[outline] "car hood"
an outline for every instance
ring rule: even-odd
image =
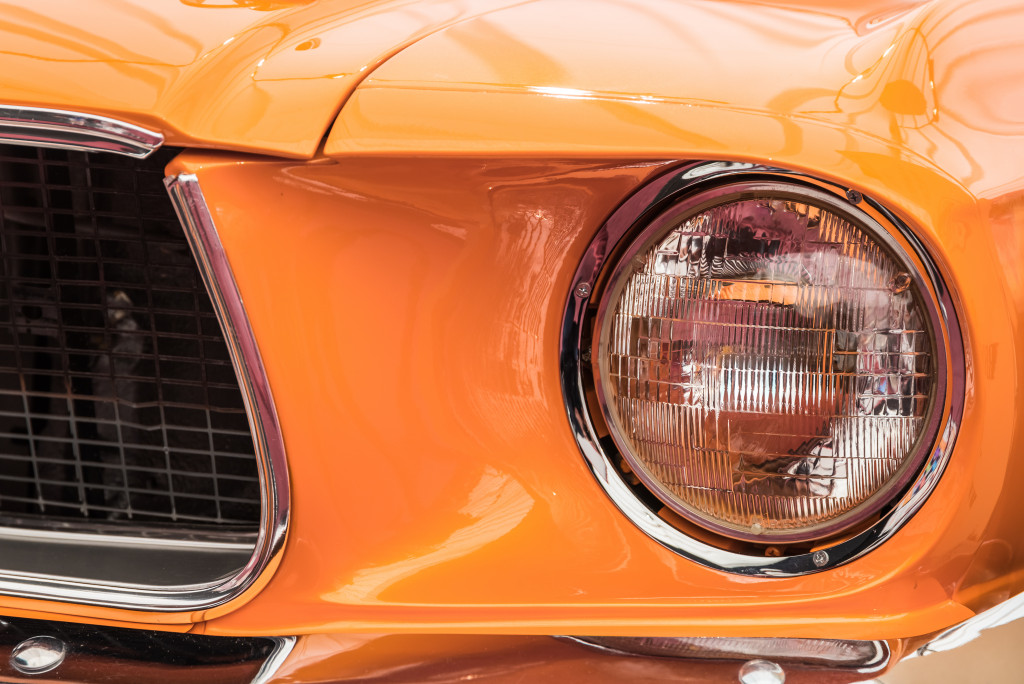
[[[161,131],[170,144],[213,147],[296,157],[312,157],[344,100],[365,73],[417,39],[472,16],[502,6],[501,2],[331,0],[316,3],[303,0],[48,0],[0,2],[0,104],[56,108],[110,116]]]
[[[421,154],[557,156],[580,158],[769,160],[787,168],[813,170],[835,169],[838,178],[849,177],[853,165],[875,180],[880,195],[891,182],[892,171],[883,161],[897,147],[911,174],[917,167],[952,176],[978,197],[994,197],[1019,186],[1019,160],[1024,151],[1024,110],[1013,86],[1024,81],[1024,6],[1014,0],[879,0],[870,2],[793,0],[535,0],[496,10],[439,30],[403,50],[363,80],[344,108],[324,148],[327,156]]]

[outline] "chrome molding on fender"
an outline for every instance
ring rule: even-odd
[[[90,152],[109,152],[142,159],[148,156],[163,144],[164,139],[161,134],[134,125],[95,115],[39,108],[0,105],[0,143],[67,149]]]
[[[249,561],[236,575],[217,585],[206,589],[205,600],[222,603],[244,591],[283,550],[290,512],[290,493],[287,465],[282,434],[261,356],[226,255],[196,176],[189,173],[165,178],[165,184],[178,214],[224,333],[226,343],[239,381],[253,436],[261,483],[261,522],[255,548]]]
[[[692,162],[660,176],[626,201],[607,221],[590,243],[568,290],[561,331],[559,361],[562,389],[570,426],[587,465],[613,503],[643,532],[670,550],[710,568],[737,574],[761,577],[789,577],[824,571],[857,559],[889,539],[918,511],[935,487],[947,463],[956,438],[964,403],[963,342],[953,301],[941,274],[914,233],[897,217],[870,198],[848,192],[846,188],[783,169],[746,163]],[[851,211],[864,212],[853,205],[863,202],[890,224],[919,258],[934,295],[934,330],[947,332],[948,347],[943,350],[950,364],[946,384],[947,408],[936,413],[935,439],[917,475],[901,496],[871,526],[857,534],[806,553],[772,556],[721,548],[682,531],[641,498],[623,476],[611,455],[615,447],[610,438],[602,438],[592,416],[587,379],[591,350],[587,335],[594,312],[595,284],[599,283],[615,247],[668,205],[697,192],[742,180],[782,181],[833,193],[837,202],[850,200]]]

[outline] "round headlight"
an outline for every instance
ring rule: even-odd
[[[919,254],[854,202],[816,185],[761,176],[745,180],[730,179],[684,195],[623,239],[602,266],[582,347],[590,347],[591,401],[615,448],[620,475],[643,487],[684,520],[727,538],[764,545],[811,542],[855,531],[900,497],[918,474],[938,436],[947,407],[948,358],[941,317]]]

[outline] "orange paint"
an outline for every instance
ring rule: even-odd
[[[994,463],[993,451],[981,462],[978,440],[1006,438],[965,419],[951,471],[921,513],[889,543],[856,562],[826,573],[791,579],[752,579],[704,569],[659,546],[632,526],[603,495],[577,451],[564,414],[555,355],[561,312],[576,265],[595,230],[616,203],[664,164],[583,163],[437,159],[365,159],[309,164],[235,161],[202,156],[182,159],[175,169],[196,171],[207,194],[265,358],[291,460],[294,514],[288,548],[279,569],[259,597],[206,625],[208,633],[347,631],[780,635],[891,638],[929,633],[971,615],[953,596],[972,560],[974,545],[989,519],[956,515],[979,481],[972,470]],[[991,252],[992,246],[979,240],[959,254],[968,263]],[[974,321],[990,340],[1004,334],[1005,320]],[[985,381],[987,392],[1012,392],[1012,383],[1000,376]],[[956,199],[946,181],[935,179],[934,196]],[[953,538],[951,526],[977,526]],[[251,197],[274,198],[257,206]]]
[[[197,173],[231,262],[267,368],[288,448],[294,507],[286,555],[260,591],[204,614],[166,617],[0,598],[3,607],[136,622],[207,621],[196,629],[215,634],[432,633],[794,636],[900,640],[940,630],[1024,588],[1022,428],[1017,388],[1024,382],[1024,186],[1018,162],[1024,155],[1024,8],[1010,2],[848,3],[560,0],[455,7],[456,3],[268,4],[219,9],[163,1],[153,4],[116,3],[117,22],[96,13],[56,32],[43,16],[0,6],[0,101],[98,112],[163,130],[172,144],[310,158],[300,162],[190,149],[170,169]],[[901,216],[927,245],[957,300],[967,353],[968,397],[960,433],[945,476],[923,508],[890,542],[847,566],[795,579],[757,579],[715,572],[679,557],[640,533],[605,497],[581,458],[564,416],[556,355],[562,311],[573,273],[594,232],[625,197],[680,158],[766,162],[839,182],[875,197]],[[316,153],[341,103],[341,115]],[[127,17],[149,28],[137,35]]]
[[[410,41],[499,4],[450,0],[368,3],[358,0],[316,3],[305,0],[97,0],[86,5],[70,0],[47,0],[41,3],[15,1],[0,6],[0,95],[3,104],[39,106],[106,115],[162,131],[169,145],[208,147],[307,158],[313,155],[343,100],[367,72]]]

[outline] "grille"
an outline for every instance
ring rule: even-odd
[[[221,330],[183,233],[162,183],[164,166],[176,152],[165,149],[143,161],[112,155],[0,145],[0,517],[19,521],[70,520],[126,521],[172,527],[256,530],[260,508],[257,464],[243,401]]]

